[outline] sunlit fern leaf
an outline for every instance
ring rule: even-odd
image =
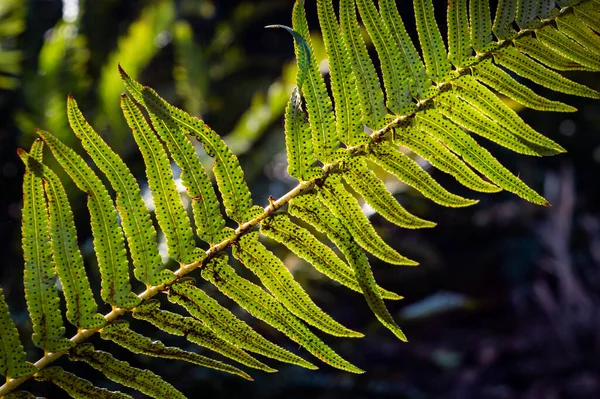
[[[519,116],[488,89],[479,83],[472,76],[464,76],[452,82],[459,88],[456,92],[457,96],[480,110],[481,112],[500,123],[504,123],[512,133],[520,139],[535,146],[548,149],[546,155],[552,155],[566,151],[557,143],[536,131],[523,121]]]
[[[237,158],[214,131],[202,121],[169,104],[153,90],[143,86],[130,78],[123,69],[120,69],[121,76],[126,87],[135,100],[146,108],[149,114],[153,115],[159,120],[163,121],[169,129],[176,130],[183,134],[189,134],[195,137],[202,143],[205,150],[209,156],[215,159],[213,167],[218,186],[222,196],[227,215],[240,224],[247,220],[252,204],[250,191],[245,181],[243,172]]]
[[[250,367],[268,372],[275,372],[278,371],[257,360],[238,347],[222,339],[208,327],[204,325],[199,321],[190,317],[184,317],[179,314],[160,309],[160,303],[156,300],[148,300],[135,308],[133,314],[134,318],[146,321],[169,334],[183,336],[185,335],[186,339],[191,342],[216,352],[228,358]]]
[[[407,75],[407,65],[403,64],[405,60],[400,53],[395,47],[391,34],[386,24],[381,24],[381,17],[372,0],[357,0],[356,2],[362,20],[365,27],[375,46],[378,56],[380,60],[386,96],[386,106],[393,114],[400,115],[409,113],[413,110],[415,105],[411,100],[410,87],[407,83],[410,78]]]
[[[494,58],[497,63],[515,73],[540,85],[559,92],[585,97],[594,98],[600,98],[600,93],[597,91],[575,82],[564,77],[560,74],[548,68],[515,49],[508,47],[497,53]]]
[[[10,316],[9,310],[4,295],[3,291],[0,287],[0,375],[4,375],[7,379],[31,375],[38,370],[35,366],[25,360],[26,356],[16,327]]]
[[[105,319],[97,312],[97,305],[93,297],[91,288],[85,270],[82,257],[77,244],[77,235],[72,212],[64,187],[56,175],[51,169],[36,161],[33,157],[29,157],[24,151],[19,151],[20,156],[29,168],[33,168],[44,181],[44,189],[48,205],[47,214],[40,223],[48,223],[53,264],[58,275],[66,301],[67,309],[66,315],[69,322],[79,328],[91,328],[98,327],[105,323]],[[43,312],[45,317],[51,318],[51,314],[46,314],[52,308],[48,308]],[[62,319],[61,321],[58,327],[62,327]]]
[[[551,49],[552,49],[564,57],[587,68],[592,71],[600,71],[600,57],[590,52],[577,42],[571,39],[551,26],[546,26],[536,31],[536,36],[542,44]]]
[[[325,164],[335,160],[334,154],[339,146],[337,139],[335,120],[332,102],[330,98],[312,47],[309,30],[304,8],[304,0],[296,0],[293,10],[292,17],[293,29],[297,32],[299,36],[294,36],[295,46],[304,46],[300,43],[304,40],[309,50],[309,62],[307,65],[299,64],[299,68],[307,67],[307,71],[299,72],[305,74],[306,78],[305,84],[301,86],[301,91],[304,96],[309,116],[309,122],[312,133],[312,139],[314,154],[317,159]]]
[[[110,353],[94,349],[93,345],[89,344],[80,344],[73,348],[69,354],[69,358],[73,360],[85,362],[95,369],[100,371],[109,379],[125,386],[133,388],[151,397],[158,399],[170,398],[177,399],[175,398],[185,399],[184,395],[167,382],[163,380],[160,376],[148,370],[141,369],[130,366],[129,363],[114,358]]]
[[[340,0],[339,12],[342,35],[355,79],[362,116],[361,120],[364,125],[371,129],[377,129],[383,127],[384,119],[386,113],[383,93],[380,82],[371,59],[369,58],[366,46],[360,32],[360,28],[358,24],[354,0]]]
[[[583,6],[579,7],[575,9],[574,13],[577,18],[588,26],[592,29],[598,33],[600,33],[600,11],[595,11],[589,8],[583,8],[591,3],[587,3]]]
[[[470,40],[471,46],[475,51],[478,54],[486,50],[486,48],[492,40],[492,30],[490,6],[488,0],[470,0],[469,3],[470,31]]]
[[[171,128],[154,114],[150,114],[151,121],[155,129],[167,146],[172,157],[181,170],[180,179],[187,190],[187,194],[191,198],[195,224],[196,224],[196,233],[200,239],[212,245],[222,240],[222,233],[225,223],[220,210],[220,205],[212,184],[205,170],[196,154],[195,148],[189,139],[183,135],[181,131]]]
[[[318,307],[294,278],[282,261],[258,241],[258,233],[252,232],[240,238],[238,243],[233,247],[233,255],[250,270],[259,277],[262,283],[277,300],[284,304],[286,308],[296,316],[313,326],[331,335],[343,337],[360,337],[365,336],[342,325]]]
[[[504,40],[512,38],[517,33],[512,27],[515,17],[517,9],[517,0],[499,0],[496,11],[492,29],[497,38]]]
[[[390,32],[398,52],[403,58],[403,63],[408,67],[408,80],[409,88],[413,98],[420,99],[424,96],[427,90],[430,86],[431,81],[426,72],[425,67],[412,41],[407,32],[400,15],[395,0],[379,0],[379,6],[382,19]]]
[[[548,206],[548,202],[504,167],[485,149],[477,144],[477,142],[460,128],[438,113],[433,110],[418,114],[418,128],[430,134],[439,140],[451,150],[462,155],[463,159],[472,167],[487,177],[494,183],[506,190],[512,192],[525,199],[536,204]]]
[[[346,46],[341,36],[341,29],[334,11],[332,0],[317,0],[317,7],[320,25],[322,31],[324,44],[328,55],[332,94],[334,99],[337,135],[341,142],[349,146],[368,142],[368,137],[364,132],[360,117],[360,106],[356,84],[356,78],[353,73]]]
[[[223,339],[243,349],[285,362],[316,370],[317,367],[298,356],[268,341],[212,298],[195,286],[193,280],[185,280],[172,286],[169,292],[169,300],[182,306],[193,316],[209,327]]]
[[[71,127],[94,162],[108,179],[116,193],[116,204],[134,265],[134,274],[138,280],[149,286],[162,284],[171,280],[174,275],[168,270],[163,270],[163,265],[158,250],[156,238],[156,233],[149,214],[141,195],[139,185],[127,166],[122,160],[94,130],[85,119],[73,97],[69,96],[67,103],[67,113]]]
[[[343,177],[350,187],[363,197],[363,198],[376,212],[391,222],[401,227],[413,229],[430,227],[434,227],[435,223],[425,220],[413,215],[403,208],[400,204],[387,189],[382,181],[378,178],[374,172],[369,169],[364,158],[360,157],[355,157],[344,164],[344,170]]]
[[[431,136],[414,128],[405,126],[400,126],[395,129],[393,137],[395,143],[400,144],[426,160],[437,169],[454,176],[458,182],[471,189],[477,191],[491,193],[502,191],[499,187],[486,181],[476,173],[456,155],[440,142]],[[496,129],[491,132],[496,134]],[[383,217],[384,214],[378,211]]]
[[[339,369],[355,373],[360,373],[364,372],[341,357],[315,335],[298,319],[278,301],[258,286],[236,274],[233,268],[227,264],[227,257],[218,257],[208,263],[202,271],[202,276],[211,282],[224,294],[232,299],[256,318],[260,319],[277,329],[294,341],[298,343],[321,361]]]
[[[277,214],[264,222],[261,226],[261,233],[266,236],[284,245],[300,257],[304,259],[319,271],[333,280],[357,292],[362,292],[351,267],[334,253],[331,249],[321,242],[307,230],[293,222],[286,214]],[[398,299],[399,295],[380,289],[383,296],[389,299]]]
[[[576,108],[560,102],[547,99],[537,94],[532,90],[516,81],[501,69],[495,66],[490,62],[485,62],[478,65],[474,70],[474,75],[477,80],[500,93],[529,108],[543,111],[566,112],[575,112]]]
[[[128,266],[122,230],[117,221],[117,214],[107,190],[98,177],[80,156],[74,151],[62,143],[50,133],[38,130],[38,134],[46,143],[51,150],[55,158],[79,188],[79,189],[88,194],[88,206],[95,250],[102,279],[102,299],[109,304],[120,307],[132,307],[140,301],[131,290]],[[64,255],[68,260],[76,248],[75,230],[73,226],[68,246],[70,247]]]
[[[102,388],[98,388],[88,381],[62,369],[63,368],[54,366],[44,369],[36,374],[35,380],[51,382],[61,388],[70,395],[73,399],[90,399],[94,398],[101,399],[123,399],[132,398],[131,396],[120,392],[115,392]]]
[[[129,327],[129,323],[125,321],[121,321],[103,327],[101,331],[101,337],[127,349],[134,353],[160,358],[180,360],[197,365],[236,375],[248,380],[253,380],[248,374],[237,368],[219,361],[174,347],[167,347],[160,341],[153,340],[133,331]]]
[[[413,160],[393,146],[387,143],[383,143],[373,149],[370,159],[387,171],[393,174],[401,181],[417,190],[426,197],[441,205],[451,207],[462,207],[475,204],[477,201],[461,197],[446,190]]]
[[[169,161],[166,153],[156,134],[147,123],[139,108],[126,96],[122,96],[121,103],[124,115],[142,154],[146,168],[146,174],[154,203],[157,220],[166,238],[169,256],[181,264],[191,263],[198,258],[198,251],[196,247],[190,222],[175,184]]]
[[[572,14],[568,14],[557,20],[557,26],[559,31],[578,43],[579,43],[592,52],[598,53],[600,50],[600,38],[594,31],[583,24]]]
[[[589,68],[585,67],[561,54],[553,49],[544,45],[539,40],[526,36],[515,42],[517,49],[543,64],[554,69],[564,71],[585,70],[589,70]]]
[[[450,93],[445,93],[438,97],[436,110],[456,124],[478,135],[486,138],[502,146],[518,153],[533,156],[541,156],[548,154],[548,150],[545,148],[520,139],[514,135],[508,124],[504,123],[499,123],[494,119],[494,115],[487,115],[478,108]]]
[[[383,290],[376,285],[372,271],[365,254],[356,243],[350,231],[345,228],[340,220],[326,211],[313,194],[308,194],[295,198],[289,209],[293,214],[311,224],[316,228],[326,233],[330,239],[336,244],[352,267],[362,292],[369,306],[380,322],[401,340],[407,340],[404,335],[393,319],[382,300]]]
[[[340,180],[340,175],[329,178],[318,190],[319,198],[336,217],[343,221],[345,227],[351,232],[355,239],[364,249],[380,259],[389,263],[400,265],[417,265],[417,263],[401,255],[387,244],[377,233],[362,211],[362,210],[355,198],[346,190]]]
[[[288,166],[287,170],[289,175],[300,180],[309,180],[315,177],[322,177],[323,173],[322,169],[314,166],[315,161],[311,139],[311,132],[307,117],[302,107],[302,100],[297,88],[294,90],[288,103],[285,115],[285,131]]]
[[[32,146],[29,157],[26,157],[23,151],[20,152],[26,169],[23,181],[22,236],[23,257],[25,262],[24,278],[25,296],[28,310],[32,323],[33,332],[32,340],[35,345],[47,352],[63,351],[71,347],[73,343],[64,337],[65,330],[61,313],[59,307],[59,298],[56,286],[56,273],[52,259],[50,236],[48,222],[48,211],[44,191],[41,166],[43,144],[42,140],[36,140]]]
[[[345,248],[343,241],[349,239],[349,235],[344,234],[346,230],[341,221],[330,213],[316,197],[314,193],[310,195],[304,195],[294,198],[288,209],[291,214],[309,224],[319,231],[326,234],[329,239],[339,248]],[[352,267],[343,261],[344,269],[339,270],[339,276],[333,276],[331,269],[329,277],[355,291],[362,292],[362,290],[356,279],[355,273]],[[383,299],[398,300],[403,298],[399,295],[384,289],[378,286],[377,288]]]
[[[433,0],[414,0],[414,4],[416,23],[419,39],[421,46],[428,76],[431,77],[434,82],[438,83],[446,79],[451,67],[443,40],[441,34],[434,16]]]
[[[450,0],[448,3],[447,15],[448,35],[448,57],[452,64],[457,68],[469,63],[472,59],[472,52],[469,35],[469,27],[467,7],[467,1],[462,1]]]

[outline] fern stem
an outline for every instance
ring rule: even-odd
[[[341,165],[341,161],[323,165],[324,177],[301,182],[287,193],[275,201],[270,200],[269,205],[264,208],[264,212],[253,219],[239,226],[232,237],[212,246],[206,252],[206,256],[203,260],[184,265],[174,272],[176,279],[169,283],[157,286],[151,286],[137,296],[143,301],[151,298],[169,288],[172,284],[205,264],[220,252],[235,244],[239,239],[254,227],[283,207],[294,198],[312,189],[316,184],[320,184],[334,171]],[[456,69],[456,75],[448,81],[437,85],[439,92],[452,85],[452,81],[470,72],[472,67],[492,57],[495,51],[513,44],[515,40],[527,35],[533,34],[537,30],[554,22],[563,15],[572,12],[574,6],[569,6],[561,9],[556,16],[541,21],[539,25],[532,29],[525,29],[518,32],[516,36],[510,39],[497,41],[497,46],[484,53],[477,54],[473,63],[468,66]],[[414,113],[398,116],[384,127],[371,133],[372,142],[368,144],[360,144],[346,149],[353,157],[369,151],[370,148],[383,140],[386,134],[402,123],[413,118],[416,114],[426,108],[435,100],[436,96],[420,101]],[[4,385],[0,386],[0,399],[34,376],[30,375],[8,380]],[[68,352],[50,352],[41,357],[35,364],[38,370],[43,369],[61,357]],[[81,330],[69,340],[76,344],[81,343],[103,328]],[[131,309],[117,307],[105,315],[106,324],[112,323]],[[591,0],[584,0],[576,5],[580,5]]]

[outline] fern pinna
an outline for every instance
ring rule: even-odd
[[[302,0],[294,5],[292,27],[277,25],[292,33],[298,62],[297,89],[292,93],[284,116],[289,174],[300,182],[294,189],[263,207],[254,205],[237,158],[209,126],[163,100],[155,91],[136,82],[120,69],[127,94],[121,97],[122,111],[144,160],[158,224],[166,239],[169,257],[180,265],[175,271],[165,268],[158,251],[157,234],[135,178],[123,161],[89,125],[72,97],[66,102],[70,125],[87,153],[117,195],[115,200],[86,160],[44,130],[29,151],[18,150],[25,165],[22,232],[25,295],[33,328],[33,344],[45,352],[36,363],[28,363],[3,295],[0,299],[0,372],[7,377],[0,393],[5,398],[34,397],[16,388],[30,378],[54,383],[76,398],[118,398],[131,396],[99,388],[51,363],[63,356],[91,365],[112,380],[156,398],[184,397],[178,390],[153,372],[137,369],[84,341],[94,334],[139,354],[181,360],[252,379],[238,367],[161,343],[133,331],[122,317],[127,314],[251,368],[269,372],[277,371],[256,355],[316,370],[318,365],[267,340],[199,287],[189,273],[200,270],[196,277],[207,281],[254,316],[282,332],[322,362],[352,373],[364,372],[337,354],[313,332],[314,328],[338,337],[362,337],[319,309],[280,259],[266,247],[260,236],[283,245],[330,278],[363,295],[378,320],[402,341],[406,339],[383,302],[402,298],[376,284],[366,253],[395,265],[418,265],[384,242],[360,208],[355,193],[392,224],[411,229],[432,227],[436,224],[411,214],[398,203],[372,169],[374,163],[436,203],[450,207],[465,207],[477,202],[447,191],[412,159],[415,153],[472,190],[489,193],[506,190],[536,204],[547,205],[547,201],[496,160],[475,138],[481,136],[520,154],[535,156],[559,154],[564,149],[529,126],[496,95],[503,94],[527,107],[543,111],[573,112],[574,107],[542,97],[512,77],[517,75],[558,92],[600,99],[600,93],[566,78],[556,71],[600,71],[600,0],[500,0],[493,21],[488,0],[449,1],[447,13],[447,48],[436,22],[432,0],[413,0],[419,47],[410,40],[394,0],[340,0],[335,12],[332,0],[317,0],[317,11],[330,66],[331,96],[314,57]],[[113,310],[101,316],[85,271],[69,201],[61,180],[43,161],[43,146],[48,147],[56,160],[86,197],[102,285],[100,296]],[[188,136],[197,139],[214,162],[213,171],[222,203]],[[171,160],[182,170],[181,179],[191,201],[193,221],[189,219],[171,173]],[[77,334],[67,340],[55,278],[59,278],[66,303],[66,320],[77,328]],[[379,78],[358,24],[359,16],[375,48],[383,78]],[[258,277],[261,286],[246,279],[228,264],[230,256]],[[181,308],[183,315],[160,309],[159,293]],[[144,292],[133,294],[127,252],[132,261],[134,278],[146,286]],[[313,232],[323,233],[341,252],[335,252]],[[235,229],[226,226],[227,218],[238,225]],[[197,248],[197,238],[206,245]]]

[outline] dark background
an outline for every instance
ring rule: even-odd
[[[490,398],[600,398],[600,338],[598,302],[600,293],[600,102],[555,94],[531,85],[539,93],[576,106],[578,114],[560,114],[523,110],[521,116],[530,124],[565,147],[569,153],[542,159],[519,156],[481,140],[503,163],[554,204],[549,209],[534,206],[506,193],[482,196],[467,191],[446,175],[431,171],[448,190],[482,200],[468,209],[445,209],[400,186],[396,197],[413,213],[439,223],[435,229],[412,231],[398,229],[376,216],[371,219],[383,237],[400,252],[422,263],[419,268],[402,268],[371,261],[377,279],[385,287],[406,296],[405,300],[387,304],[411,341],[403,344],[378,324],[361,296],[332,284],[303,262],[274,246],[318,304],[342,323],[367,334],[362,340],[322,338],[342,355],[368,372],[362,376],[350,375],[324,365],[316,372],[267,361],[281,372],[268,375],[250,369],[255,383],[179,362],[132,355],[95,337],[92,342],[139,367],[152,369],[192,398]],[[0,242],[2,249],[0,282],[31,359],[36,360],[41,352],[30,344],[30,324],[24,303],[20,241],[20,190],[23,169],[15,153],[16,147],[30,147],[36,126],[50,131],[80,150],[66,122],[65,103],[68,92],[74,95],[88,120],[122,154],[139,180],[144,178],[143,164],[118,110],[118,94],[124,90],[118,79],[116,62],[172,102],[205,119],[225,139],[240,158],[256,204],[265,204],[269,194],[278,197],[295,184],[286,174],[281,113],[294,83],[293,49],[290,37],[282,31],[262,29],[269,23],[289,24],[293,1],[220,1],[198,0],[132,1],[103,0],[67,1],[48,0],[0,0],[0,7],[9,11],[0,17]],[[76,217],[82,250],[89,263],[94,260],[84,200],[64,177]],[[120,389],[86,365],[58,362],[103,387]],[[248,318],[257,329],[276,342],[309,358],[307,353],[262,323]],[[133,323],[137,330],[169,344],[197,350],[187,342],[168,336],[144,324]],[[48,384],[28,383],[25,387],[41,397],[62,398],[65,393]],[[600,74],[568,73],[569,77],[600,90]],[[306,1],[311,28],[318,28],[313,0]],[[410,6],[400,7],[408,29],[414,26]],[[443,22],[445,2],[436,1],[436,11]],[[98,273],[90,268],[91,283],[99,289]],[[316,54],[324,55],[316,39]]]

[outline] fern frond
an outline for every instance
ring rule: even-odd
[[[88,206],[95,250],[102,279],[102,288],[101,295],[103,300],[111,305],[125,308],[134,306],[140,301],[131,290],[129,278],[129,273],[123,234],[117,220],[117,214],[107,190],[98,177],[79,155],[62,143],[50,133],[38,130],[37,134],[42,138],[51,150],[55,158],[71,178],[80,190],[88,194]],[[67,238],[69,249],[64,256],[70,260],[73,252],[76,248],[76,241],[74,227]],[[63,203],[67,203],[65,194]],[[64,218],[56,222],[60,224]],[[75,259],[79,258],[75,254]]]
[[[448,58],[453,65],[457,68],[461,67],[469,63],[473,58],[469,35],[469,25],[467,9],[467,1],[458,1],[452,0],[448,2],[447,16],[448,34]]]
[[[341,357],[315,335],[299,320],[279,302],[261,288],[236,274],[233,268],[228,265],[226,257],[219,257],[208,263],[202,271],[202,276],[216,286],[221,292],[229,297],[255,317],[264,321],[274,327],[299,344],[325,363],[342,370],[357,373],[364,372]]]
[[[271,293],[278,300],[285,305],[288,310],[301,319],[327,333],[335,336],[352,337],[360,337],[364,335],[354,331],[340,324],[318,307],[294,278],[281,260],[259,242],[257,232],[251,232],[240,238],[233,249],[233,255],[250,270],[259,277],[262,283]]]
[[[589,2],[574,10],[574,13],[577,18],[597,33],[600,33],[600,10],[595,10],[590,7],[586,7],[592,4]]]
[[[51,382],[61,388],[70,395],[73,399],[89,399],[93,398],[100,399],[123,399],[132,398],[131,396],[120,392],[114,392],[103,388],[99,388],[95,386],[88,381],[62,369],[63,368],[54,366],[44,369],[36,374],[35,380]]]
[[[133,388],[149,396],[157,399],[174,398],[185,399],[185,396],[171,385],[156,374],[150,371],[137,368],[130,366],[127,362],[116,359],[110,353],[94,349],[93,344],[81,344],[70,350],[69,357],[72,360],[85,362],[95,369],[101,372],[109,379],[125,386]]]
[[[165,151],[157,136],[147,123],[139,108],[125,96],[121,96],[121,104],[125,118],[132,131],[133,136],[144,159],[149,186],[151,190],[155,207],[155,213],[159,224],[166,238],[169,256],[182,265],[190,263],[198,259],[199,253],[195,246],[191,225],[176,187],[168,159]]]
[[[21,155],[26,169],[23,181],[22,236],[23,257],[25,262],[24,277],[25,296],[33,330],[32,340],[35,345],[47,352],[63,351],[69,349],[73,344],[64,337],[65,330],[59,307],[59,297],[55,286],[56,274],[52,260],[50,236],[48,225],[48,211],[44,191],[41,167],[43,142],[37,139],[32,146],[29,157]]]
[[[470,0],[469,3],[470,31],[470,40],[471,46],[475,51],[477,55],[484,52],[492,40],[492,28],[490,6],[488,0]]]
[[[193,316],[202,322],[227,341],[246,350],[285,362],[316,370],[317,367],[296,355],[270,342],[260,335],[245,323],[232,314],[229,310],[219,305],[217,301],[210,297],[200,289],[194,286],[194,280],[186,280],[172,285],[169,294],[169,300],[182,306]]]
[[[269,367],[248,354],[237,346],[226,341],[221,338],[209,328],[196,319],[188,317],[184,317],[179,314],[160,309],[160,303],[156,300],[148,300],[135,308],[133,312],[133,317],[150,323],[165,332],[174,335],[185,336],[188,341],[216,352],[228,358],[250,367],[268,372],[276,372],[277,370]]]
[[[515,45],[518,50],[526,54],[532,58],[545,65],[554,69],[562,71],[587,71],[589,69],[568,58],[551,48],[546,46],[538,40],[531,37],[526,36],[515,42]]]
[[[553,27],[551,26],[546,26],[536,31],[536,36],[543,45],[555,51],[563,57],[591,70],[592,71],[600,71],[600,61],[599,57],[595,56],[588,51],[581,45],[563,34]]]
[[[475,204],[478,201],[469,199],[450,193],[436,181],[412,159],[394,147],[386,143],[382,144],[374,148],[370,158],[374,162],[406,184],[421,192],[424,196],[441,205],[451,207],[462,207]]]
[[[156,233],[145,204],[141,196],[139,186],[126,164],[122,160],[94,130],[87,122],[73,97],[69,95],[67,103],[67,112],[71,128],[81,141],[83,146],[95,163],[108,179],[116,193],[116,204],[134,265],[134,274],[138,280],[149,286],[162,284],[173,279],[173,274],[168,270],[163,270],[163,265],[158,250],[156,239]]]
[[[447,78],[451,68],[447,55],[446,48],[439,29],[435,19],[432,0],[414,0],[415,16],[418,35],[423,53],[423,57],[425,62],[427,75],[436,83],[442,82]]]
[[[502,40],[506,40],[510,39],[516,35],[516,31],[512,28],[512,24],[514,21],[517,9],[517,0],[499,0],[498,3],[492,27],[492,30],[496,37]]]
[[[25,360],[26,356],[16,327],[10,316],[9,310],[4,295],[3,291],[0,287],[0,374],[6,377],[7,381],[11,379],[34,374],[37,370],[36,366]]]
[[[580,44],[588,50],[594,53],[598,53],[600,50],[600,39],[595,32],[577,19],[574,14],[568,14],[557,20],[557,26],[559,31],[574,41]]]
[[[43,178],[45,193],[48,200],[48,213],[42,223],[48,223],[51,245],[52,258],[66,299],[67,311],[66,315],[69,322],[79,328],[93,328],[98,327],[105,323],[105,319],[97,312],[97,305],[93,297],[91,288],[85,270],[82,257],[77,244],[77,234],[71,208],[64,187],[54,172],[28,155],[23,150],[18,153],[26,164],[34,167]]]
[[[129,92],[137,102],[144,106],[149,113],[164,122],[169,129],[192,135],[198,139],[203,145],[205,150],[209,156],[215,159],[213,169],[226,211],[228,216],[240,224],[250,219],[252,204],[250,191],[245,181],[243,172],[237,158],[214,131],[202,121],[169,104],[153,90],[143,86],[131,79],[121,68],[120,71],[123,81]],[[161,126],[155,127],[159,132]]]
[[[336,217],[343,221],[344,225],[352,234],[361,247],[380,259],[392,264],[413,266],[418,264],[417,263],[401,255],[388,245],[376,232],[362,211],[357,201],[343,186],[338,175],[329,178],[317,191],[319,198]]]
[[[180,360],[201,366],[237,375],[248,380],[253,380],[248,374],[237,368],[227,364],[190,352],[174,347],[168,347],[159,341],[154,341],[147,337],[133,331],[129,327],[129,323],[125,321],[119,321],[102,328],[100,332],[103,339],[109,340],[129,350],[134,353],[160,358]]]

